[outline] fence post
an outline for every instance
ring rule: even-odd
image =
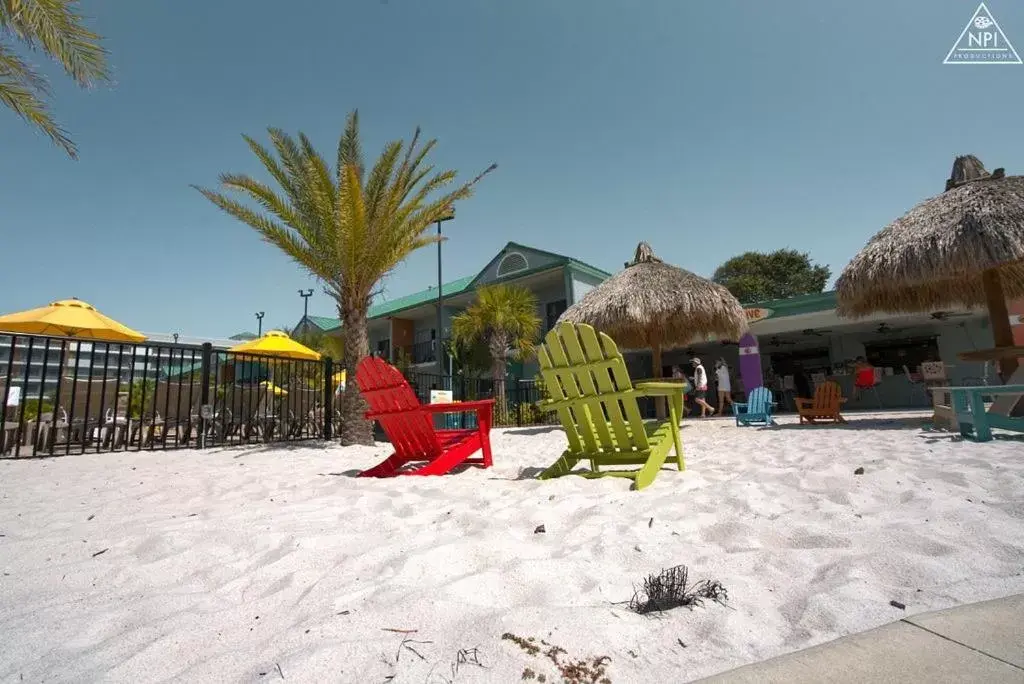
[[[207,420],[204,409],[209,403],[209,388],[211,376],[212,354],[212,344],[207,342],[202,345],[201,360],[201,381],[200,404],[200,447],[205,448],[208,427]]]
[[[323,439],[329,442],[332,438],[333,400],[334,391],[333,382],[333,360],[328,356],[324,356],[324,363],[325,385],[324,396]]]
[[[522,398],[523,388],[522,384],[516,379],[515,393],[516,399],[515,403],[516,409],[516,423],[517,427],[522,427],[523,423],[523,405]]]

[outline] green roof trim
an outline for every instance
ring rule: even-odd
[[[609,278],[612,274],[594,266],[570,257],[514,242],[509,242],[505,248],[511,247],[529,250],[556,258],[565,260],[569,264],[575,267],[579,267],[585,270],[589,269],[595,276]]]
[[[567,265],[571,270],[603,280],[611,277],[609,273],[585,263],[570,259]]]
[[[474,283],[480,279],[490,266],[503,256],[508,250],[523,250],[536,253],[553,259],[555,263],[525,271],[517,272],[508,276],[494,280],[494,283],[503,282],[544,271],[569,266],[603,279],[611,277],[611,274],[593,266],[564,255],[540,249],[527,245],[510,241],[481,269],[473,279]]]
[[[837,298],[836,291],[832,290],[826,292],[801,295],[789,298],[769,300],[747,304],[743,304],[744,308],[750,309],[755,308],[767,309],[771,311],[770,319],[820,312],[835,309],[837,305]]]
[[[331,331],[340,327],[341,323],[339,319],[330,317],[309,315],[305,317],[307,321],[324,332]]]
[[[428,289],[388,301],[379,303],[371,306],[368,312],[368,319],[371,320],[393,315],[402,311],[436,301],[437,295],[437,288],[428,288]],[[467,291],[475,276],[470,276],[442,284],[443,297],[449,297],[454,296]],[[326,333],[341,328],[341,321],[336,318],[309,315],[308,321]]]
[[[372,319],[392,315],[398,312],[435,301],[438,296],[437,288],[428,288],[428,289],[385,302],[370,306],[368,317]],[[450,297],[466,292],[476,276],[468,276],[442,285],[441,289],[443,297]]]

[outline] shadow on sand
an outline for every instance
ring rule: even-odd
[[[800,431],[823,430],[907,430],[922,429],[931,424],[930,420],[922,417],[878,418],[848,418],[846,423],[833,423],[803,424],[795,423],[779,424],[758,428],[762,430],[796,430]]]
[[[557,425],[544,425],[516,428],[505,428],[507,434],[527,436],[539,435],[562,430],[561,426],[556,424]]]

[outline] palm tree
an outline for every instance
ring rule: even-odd
[[[450,170],[437,173],[425,161],[437,140],[420,144],[418,127],[409,143],[394,141],[387,144],[373,168],[366,172],[359,139],[358,112],[350,113],[337,148],[336,167],[332,169],[302,132],[297,140],[277,128],[267,129],[276,155],[247,135],[242,137],[273,179],[277,188],[246,175],[222,174],[219,179],[224,188],[242,193],[258,205],[255,209],[224,194],[203,188],[196,188],[219,208],[246,224],[324,283],[326,292],[335,299],[342,324],[345,366],[349,378],[354,378],[357,363],[369,354],[366,314],[383,278],[412,252],[438,240],[428,233],[434,222],[448,215],[455,202],[469,197],[476,182],[496,167],[492,165],[472,180],[438,197],[438,191],[455,181],[456,173]],[[342,423],[339,433],[343,444],[371,444],[372,427],[363,417],[365,407],[355,382],[348,383],[341,401]]]
[[[498,406],[498,415],[504,416],[506,405],[506,376],[508,363],[512,358],[526,359],[534,353],[534,345],[539,335],[541,322],[537,312],[538,304],[532,292],[522,287],[507,285],[484,286],[479,290],[476,301],[452,320],[452,336],[455,344],[467,348],[477,342],[486,342],[490,354],[494,393]]]
[[[0,37],[11,37],[30,50],[40,49],[61,65],[66,73],[82,87],[88,87],[96,82],[109,80],[106,61],[107,52],[100,44],[101,37],[83,26],[83,18],[76,9],[77,0],[0,0]],[[0,43],[0,101],[27,122],[42,131],[72,158],[77,158],[77,149],[65,130],[54,121],[44,99],[51,93],[46,79],[7,45]]]

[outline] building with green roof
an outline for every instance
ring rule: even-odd
[[[551,327],[566,308],[579,300],[589,290],[610,276],[608,272],[570,257],[509,241],[479,272],[443,284],[442,330],[439,336],[437,329],[437,287],[433,286],[405,296],[373,304],[370,309],[368,330],[371,352],[393,359],[404,353],[414,369],[423,372],[436,372],[438,339],[447,340],[452,318],[471,304],[481,286],[499,283],[515,284],[530,289],[538,299],[538,311],[544,333]],[[299,321],[295,328],[295,333],[309,327],[331,335],[341,335],[341,322],[338,318],[310,315]],[[513,368],[514,373],[523,369]]]

